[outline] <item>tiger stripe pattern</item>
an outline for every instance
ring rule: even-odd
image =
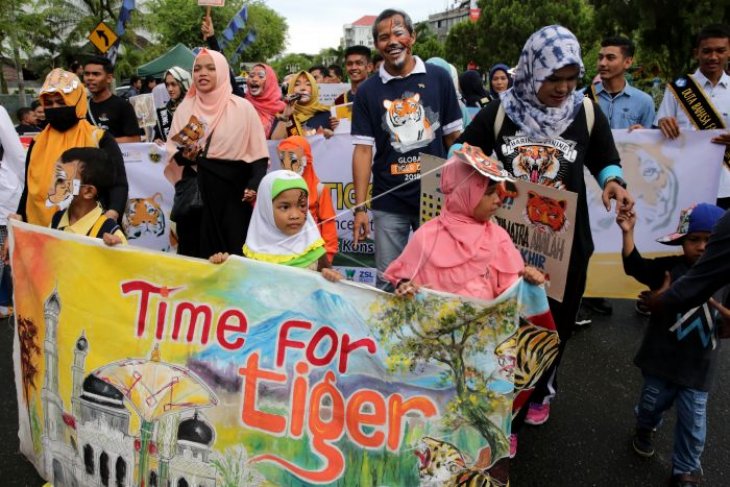
[[[552,364],[558,353],[559,340],[557,332],[533,325],[522,319],[520,326],[514,334],[495,348],[495,356],[515,356],[514,385],[516,390],[532,389],[546,369]]]

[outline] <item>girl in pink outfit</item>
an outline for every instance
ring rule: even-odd
[[[480,172],[457,156],[448,161],[442,171],[441,190],[446,195],[444,208],[439,216],[423,225],[417,230],[401,255],[386,268],[385,277],[393,283],[398,295],[412,295],[422,286],[432,289],[487,300],[491,300],[507,289],[522,275],[528,283],[539,284],[544,283],[544,275],[534,267],[525,267],[520,253],[512,242],[507,232],[491,219],[502,204],[502,184],[507,178],[499,162],[487,159],[491,170]]]

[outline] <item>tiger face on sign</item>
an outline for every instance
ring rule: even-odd
[[[529,221],[535,224],[543,225],[555,232],[560,231],[564,227],[567,220],[565,212],[567,205],[567,200],[556,200],[536,193],[532,191],[528,191],[528,199],[526,211]]]
[[[150,234],[156,237],[164,235],[166,224],[165,217],[161,208],[162,196],[159,192],[150,197],[142,198],[130,198],[124,216],[123,223],[126,235],[129,240],[137,239],[141,237],[145,234]]]
[[[386,126],[391,135],[393,147],[400,151],[404,151],[427,145],[434,137],[434,129],[431,122],[428,118],[425,109],[420,100],[420,94],[416,94],[393,100],[384,100],[383,105],[386,110],[385,117]]]

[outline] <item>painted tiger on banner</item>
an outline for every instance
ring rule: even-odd
[[[131,198],[129,199],[123,222],[126,235],[131,240],[139,238],[146,233],[151,234],[158,237],[164,234],[166,226],[166,221],[165,216],[161,208],[162,196],[159,192],[150,197],[142,198]]]
[[[533,388],[546,369],[551,365],[558,353],[559,340],[557,332],[533,325],[522,319],[520,325],[516,332],[496,347],[494,352],[501,362],[508,361],[512,363],[512,373],[515,389],[519,391]]]
[[[412,146],[418,147],[427,145],[434,138],[432,125],[426,115],[426,111],[420,100],[420,95],[416,93],[412,96],[401,98],[394,100],[384,100],[383,105],[386,110],[385,116],[387,126],[391,134],[393,139],[398,144],[392,144],[395,149],[401,146],[405,148]]]
[[[469,467],[459,449],[454,445],[445,441],[429,437],[423,437],[420,441],[420,448],[414,451],[419,460],[419,475],[421,487],[498,487],[509,485],[508,481],[503,483],[490,476],[486,471]]]

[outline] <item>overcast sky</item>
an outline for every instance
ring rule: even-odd
[[[343,34],[343,25],[352,23],[364,15],[377,15],[386,8],[398,8],[408,13],[415,23],[427,19],[428,15],[444,10],[447,5],[453,5],[454,0],[369,0],[365,1],[343,0],[309,0],[305,2],[295,2],[291,0],[266,0],[267,4],[285,18],[289,24],[287,52],[301,52],[315,54],[322,48],[338,46]]]

